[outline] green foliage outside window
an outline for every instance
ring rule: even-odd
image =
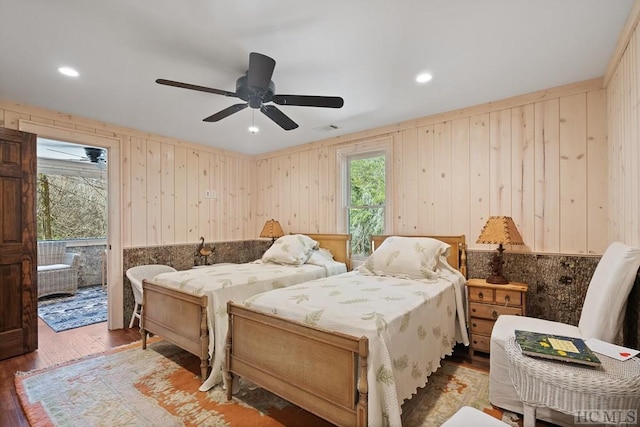
[[[95,178],[38,174],[37,197],[37,240],[60,240],[90,238],[107,238],[107,194],[106,181],[101,178]]]
[[[348,167],[350,185],[348,213],[349,231],[351,235],[352,255],[364,257],[370,255],[370,236],[384,233],[384,215],[386,195],[385,176],[385,155],[377,155],[372,157],[350,159]]]

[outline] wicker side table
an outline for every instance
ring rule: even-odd
[[[627,417],[627,410],[635,410],[635,416],[640,415],[640,360],[636,357],[623,362],[603,355],[598,355],[602,363],[601,367],[590,367],[572,363],[530,357],[523,355],[515,340],[514,336],[506,341],[505,349],[509,363],[509,373],[516,390],[524,404],[524,427],[534,427],[536,407],[547,407],[557,411],[576,416],[593,414],[594,411],[620,412],[621,417]],[[610,419],[601,422],[625,425],[626,418]],[[639,421],[634,418],[634,423]]]

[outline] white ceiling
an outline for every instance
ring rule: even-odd
[[[88,1],[84,0],[0,0],[0,99],[33,105],[180,139],[249,154],[256,154],[461,108],[604,75],[618,38],[634,0],[326,0],[322,1],[264,0],[135,0]],[[236,79],[246,72],[250,51],[261,52],[277,60],[273,78],[277,93],[344,97],[343,109],[284,106],[278,107],[301,127],[286,132],[258,111],[248,108],[216,123],[204,123],[202,119],[235,103],[238,99],[155,84],[157,77],[234,92]],[[56,69],[64,65],[75,67],[81,74],[76,78],[63,77]],[[423,70],[432,73],[433,81],[419,86],[414,77]],[[247,132],[253,111],[261,132],[252,136]],[[338,126],[338,130],[325,130],[330,125]]]

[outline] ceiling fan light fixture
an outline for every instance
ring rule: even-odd
[[[249,133],[251,134],[255,134],[259,132],[259,128],[255,125],[254,118],[255,120],[254,114],[254,110],[251,111],[252,117],[252,122],[248,129]]]

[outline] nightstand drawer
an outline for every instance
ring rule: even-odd
[[[484,352],[489,353],[490,349],[490,337],[481,335],[472,335],[471,345],[474,351],[480,351]]]
[[[517,291],[511,291],[495,290],[495,302],[498,304],[504,304],[507,306],[522,306],[522,293]]]
[[[470,316],[475,317],[494,320],[498,318],[499,315],[522,315],[522,309],[519,307],[509,307],[487,304],[469,303],[470,311]]]
[[[494,302],[494,297],[493,290],[484,288],[472,287],[468,287],[469,299],[471,301],[475,301],[489,303]]]
[[[470,323],[470,328],[473,333],[477,333],[486,335],[490,336],[494,325],[496,321],[476,318],[471,318]]]

